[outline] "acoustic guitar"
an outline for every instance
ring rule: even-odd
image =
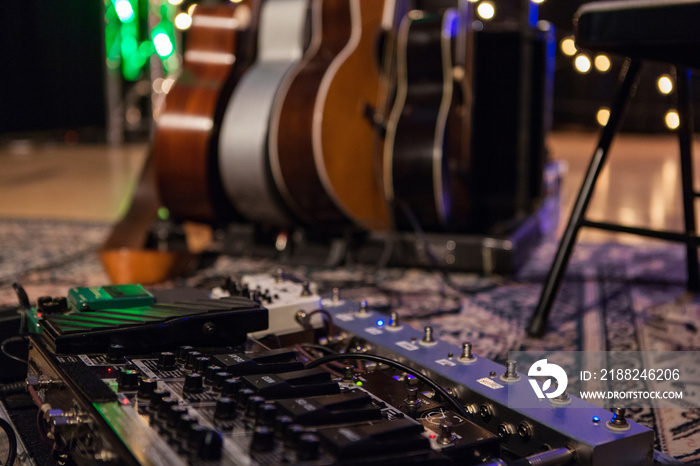
[[[149,233],[161,205],[166,205],[175,219],[211,222],[231,217],[233,209],[220,201],[222,191],[213,156],[222,112],[221,99],[230,93],[238,77],[254,57],[254,42],[247,37],[247,31],[254,29],[257,7],[253,1],[246,1],[238,5],[198,6],[193,17],[193,24],[188,36],[183,72],[168,94],[155,127],[154,141],[148,155],[127,213],[115,226],[99,252],[101,262],[112,283],[132,283],[153,284],[180,276],[196,262],[197,256],[189,251],[173,251],[147,248]]]
[[[270,164],[275,184],[286,203],[296,216],[309,225],[331,228],[349,224],[348,220],[324,186],[321,173],[316,164],[313,141],[314,124],[318,117],[314,112],[321,84],[332,62],[348,43],[352,30],[349,0],[312,0],[310,20],[311,41],[300,62],[292,68],[280,86],[270,121],[269,136],[269,152]]]
[[[465,100],[466,56],[454,57],[466,53],[465,19],[456,8],[439,13],[429,13],[418,10],[410,11],[400,25],[397,43],[397,90],[395,102],[388,121],[384,152],[384,184],[386,196],[394,207],[397,229],[408,230],[446,231],[461,224],[466,213],[465,202],[465,165],[469,152],[469,99]]]
[[[223,191],[216,158],[220,126],[226,104],[236,83],[255,58],[255,32],[259,6],[256,0],[247,0],[237,4],[208,5],[200,4],[196,8],[188,35],[184,56],[183,71],[167,95],[163,106],[156,120],[152,151],[157,187],[162,201],[175,220],[191,220],[203,222],[225,221],[238,217]]]
[[[239,82],[230,99],[222,123],[222,128],[219,144],[219,166],[225,190],[229,200],[240,213],[251,222],[279,227],[289,226],[293,223],[293,219],[281,198],[273,181],[268,155],[268,132],[271,113],[278,89],[292,67],[302,57],[304,42],[304,30],[306,22],[307,4],[306,0],[265,0],[261,8],[258,36],[258,51],[256,60]]]
[[[393,18],[395,1],[391,0],[349,0],[351,32],[349,41],[328,66],[315,99],[312,135],[313,153],[321,181],[326,191],[343,213],[364,229],[375,231],[390,230],[392,224],[382,185],[382,173],[381,150],[383,138],[382,123],[379,115],[388,95],[389,84],[388,77],[380,73],[380,40],[383,32]]]

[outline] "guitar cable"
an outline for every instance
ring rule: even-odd
[[[439,261],[432,252],[429,246],[426,235],[416,216],[408,204],[404,201],[400,199],[394,198],[393,201],[403,211],[422,247],[425,253],[431,262],[433,269],[439,271],[444,282],[448,287],[461,294],[474,295],[491,289],[497,286],[496,283],[493,283],[473,289],[461,287],[454,282],[450,273]]]

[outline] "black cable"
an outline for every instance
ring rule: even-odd
[[[7,357],[11,359],[15,360],[24,364],[28,364],[28,361],[17,356],[11,354],[7,351],[6,346],[9,342],[10,343],[17,341],[24,341],[26,337],[20,336],[14,336],[3,340],[0,344],[0,351]]]
[[[15,432],[11,424],[4,419],[0,417],[0,427],[6,434],[8,438],[9,447],[9,451],[7,459],[5,464],[8,466],[13,466],[17,455],[17,437]]]
[[[471,420],[472,416],[466,410],[464,406],[436,382],[427,376],[408,366],[392,359],[377,355],[353,353],[342,353],[325,356],[306,364],[305,368],[314,368],[327,363],[347,359],[365,360],[384,364],[402,371],[408,373],[427,385],[442,396],[453,408],[459,414],[465,418]]]
[[[317,350],[323,352],[327,354],[338,354],[338,352],[332,349],[325,346],[315,344],[305,343],[301,343],[298,345],[305,349],[307,348]]]
[[[27,317],[31,311],[31,305],[27,294],[25,290],[20,283],[14,282],[12,286],[17,296],[19,302],[20,318],[20,323],[19,334],[21,335],[25,333],[26,329],[26,323]]]
[[[457,292],[465,294],[476,294],[494,287],[495,285],[486,286],[474,290],[461,287],[454,282],[450,273],[442,264],[435,255],[431,251],[427,236],[414,212],[406,202],[400,199],[394,199],[394,202],[400,207],[410,224],[412,229],[425,253],[430,261],[433,268],[439,272],[445,285]]]

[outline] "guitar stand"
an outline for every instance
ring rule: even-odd
[[[226,255],[268,258],[273,259],[281,264],[289,264],[307,266],[332,267],[339,266],[346,262],[348,255],[355,245],[362,242],[366,234],[349,229],[332,236],[315,234],[311,231],[300,228],[285,230],[265,229],[253,224],[232,223],[226,229],[222,243],[221,252]]]
[[[232,256],[257,257],[273,259],[281,264],[322,267],[335,267],[351,264],[362,264],[378,266],[436,268],[451,271],[471,272],[483,274],[511,274],[520,268],[543,238],[553,232],[556,227],[559,214],[559,183],[561,175],[559,168],[550,166],[548,170],[553,176],[539,209],[523,219],[510,222],[508,226],[496,232],[464,234],[446,233],[383,232],[365,233],[350,229],[333,235],[321,235],[300,228],[288,231],[265,230],[256,225],[239,223],[228,225],[219,252]]]

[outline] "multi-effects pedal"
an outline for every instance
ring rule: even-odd
[[[71,290],[66,298],[40,298],[30,314],[34,333],[30,343],[27,387],[38,408],[38,432],[64,464],[144,465],[367,464],[462,464],[466,465],[653,464],[653,431],[572,396],[531,409],[514,409],[505,395],[533,396],[527,377],[477,355],[468,344],[459,349],[434,338],[429,327],[422,332],[399,322],[398,316],[384,316],[368,309],[366,304],[343,300],[337,293],[321,299],[311,284],[292,282],[281,276],[249,276],[241,281],[228,281],[214,292],[191,289],[150,292],[137,286]],[[325,325],[309,325],[308,315],[321,314]],[[276,322],[278,334],[266,328],[268,321]],[[262,340],[244,337],[252,333],[269,336]]]

